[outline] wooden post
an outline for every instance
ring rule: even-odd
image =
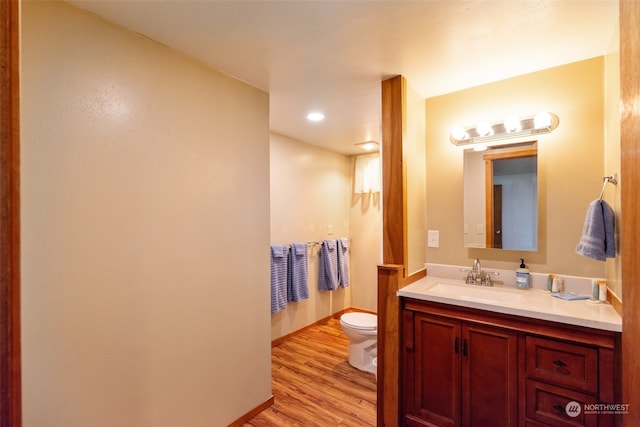
[[[377,396],[377,427],[394,427],[400,425],[400,368],[399,364],[400,358],[400,324],[401,308],[397,291],[407,285],[426,276],[426,270],[422,270],[408,277],[404,277],[405,268],[401,265],[386,264],[378,266],[378,371]]]
[[[383,196],[382,217],[383,265],[378,266],[378,362],[377,423],[379,427],[396,427],[400,422],[400,346],[400,305],[397,290],[426,275],[426,270],[421,270],[407,278],[408,263],[406,166],[404,161],[403,140],[405,131],[406,99],[406,80],[401,76],[397,76],[382,82],[382,161],[383,177],[382,182]]]
[[[624,415],[624,425],[640,425],[640,359],[638,355],[638,343],[640,339],[640,319],[636,313],[640,304],[640,291],[638,287],[640,280],[640,251],[637,243],[640,239],[640,199],[638,191],[640,184],[640,109],[638,105],[640,97],[640,35],[637,30],[640,26],[640,1],[622,0],[620,4],[620,72],[621,94],[621,204],[621,223],[620,238],[621,242],[622,308],[623,331],[622,336],[622,403],[629,404],[629,415]]]
[[[379,265],[378,270],[378,361],[377,406],[377,423],[378,427],[398,425],[399,413],[399,403],[398,399],[399,393],[398,359],[399,355],[399,305],[396,293],[399,288],[404,270],[403,265]]]
[[[19,2],[14,0],[9,1],[3,0],[0,4],[0,199],[0,393],[0,427],[19,427],[21,423],[20,344],[20,253],[19,236],[20,232],[19,191],[19,8]]]

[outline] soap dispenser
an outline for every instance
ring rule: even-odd
[[[516,284],[519,288],[524,289],[528,289],[530,286],[530,276],[529,271],[526,267],[524,263],[524,259],[521,259],[521,263],[519,267],[516,271]]]

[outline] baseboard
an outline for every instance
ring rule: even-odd
[[[249,412],[227,426],[230,427],[240,427],[244,424],[263,411],[272,406],[275,400],[273,394],[271,397],[261,404]]]
[[[375,314],[377,313],[353,307],[349,307],[325,317],[317,321],[302,328],[285,335],[276,339],[272,340],[271,345],[273,347],[278,345],[289,338],[302,332],[313,327],[327,322],[331,319],[338,319],[343,314],[349,312],[363,312],[368,313]]]

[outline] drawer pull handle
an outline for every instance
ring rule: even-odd
[[[558,411],[559,412],[563,412],[564,414],[565,410],[565,407],[561,406],[563,405],[557,404],[552,407]]]
[[[567,364],[560,360],[557,360],[553,361],[553,364],[561,368],[563,368],[567,366]]]

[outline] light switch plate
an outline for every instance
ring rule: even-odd
[[[439,247],[439,230],[428,230],[427,241],[427,246],[436,248]]]

